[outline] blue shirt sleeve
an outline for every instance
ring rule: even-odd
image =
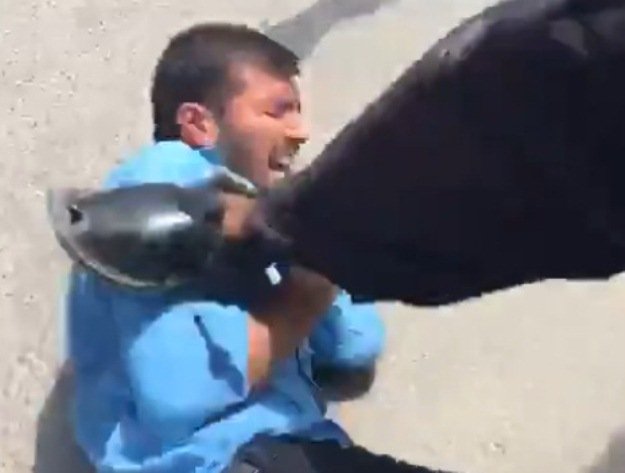
[[[119,328],[121,357],[133,395],[138,420],[167,444],[188,436],[212,418],[244,401],[250,392],[247,375],[248,329],[246,312],[236,306],[226,306],[211,302],[184,302],[164,306],[157,298],[152,305],[145,297],[133,296],[114,298],[113,313]]]
[[[372,365],[382,353],[385,341],[385,328],[381,318],[374,304],[355,304],[350,295],[343,291],[339,295],[327,314],[320,322],[310,337],[310,344],[313,351],[314,360],[316,364],[348,368],[358,368]]]

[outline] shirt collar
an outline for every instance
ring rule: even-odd
[[[180,140],[164,140],[156,143],[156,146],[162,149],[174,152],[187,151],[193,151],[197,153],[205,160],[211,164],[220,166],[224,166],[223,158],[217,149],[213,147],[192,147]]]

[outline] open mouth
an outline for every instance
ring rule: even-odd
[[[272,174],[272,178],[277,179],[281,179],[288,176],[292,173],[292,168],[296,153],[294,150],[293,152],[285,154],[276,154],[271,157],[269,161],[269,167]]]

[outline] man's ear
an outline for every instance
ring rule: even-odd
[[[204,106],[197,103],[187,102],[180,105],[177,110],[176,117],[176,122],[180,127],[180,137],[183,142],[192,147],[215,147],[219,133],[219,129],[214,114]]]

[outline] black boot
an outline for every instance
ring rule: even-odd
[[[53,191],[48,194],[48,213],[55,233],[61,245],[74,261],[85,266],[115,283],[137,289],[156,287],[174,287],[190,284],[202,286],[207,295],[223,300],[249,300],[253,289],[277,282],[270,263],[276,257],[252,238],[242,241],[227,241],[222,234],[222,221],[224,210],[219,198],[221,192],[251,193],[228,178],[223,177],[190,188],[184,188],[171,184],[149,184],[104,191],[84,191],[69,189]]]

